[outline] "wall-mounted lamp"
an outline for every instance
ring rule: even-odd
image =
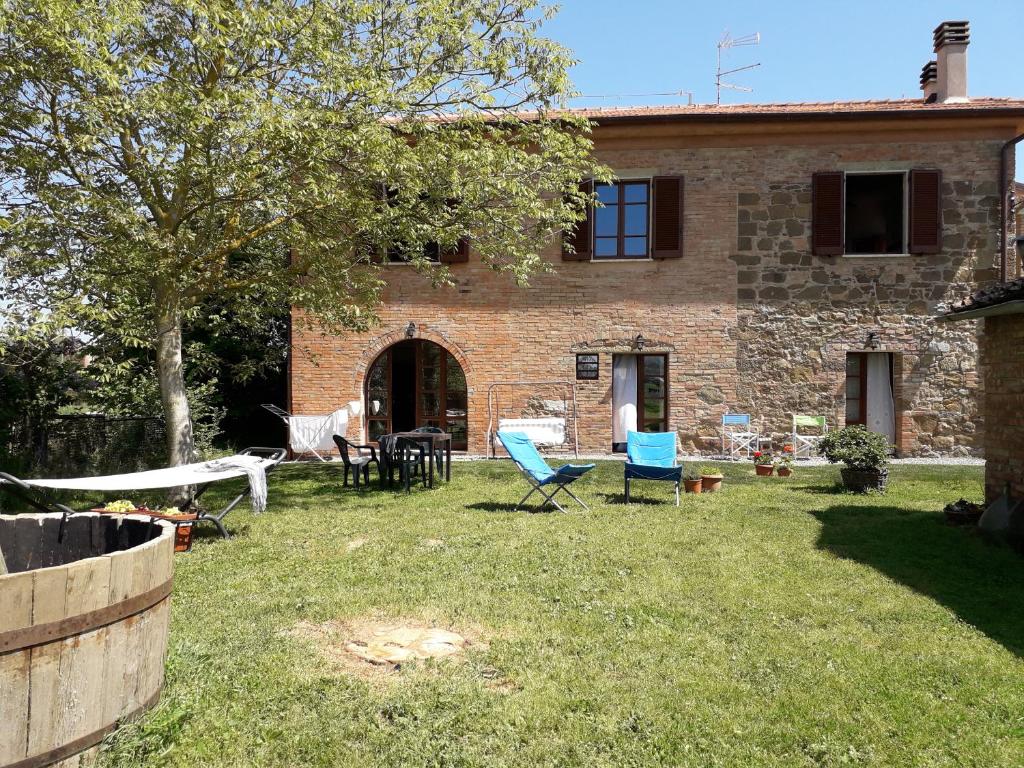
[[[416,334],[416,326],[414,322],[410,321],[407,326],[405,332],[405,336],[410,339],[414,338]]]
[[[880,346],[880,342],[878,332],[870,331],[867,336],[866,347],[873,350],[877,350]]]
[[[643,337],[641,333],[638,333],[634,340],[634,346],[637,350],[642,352],[648,340]]]

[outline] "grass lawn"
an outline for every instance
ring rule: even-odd
[[[245,766],[543,766],[752,765],[1021,766],[1024,756],[1024,557],[943,523],[940,510],[951,499],[980,497],[982,472],[978,467],[895,466],[888,496],[859,497],[835,492],[838,470],[802,468],[790,479],[754,479],[752,466],[727,466],[725,487],[719,495],[684,496],[681,509],[670,504],[670,485],[637,483],[634,504],[622,505],[622,464],[606,462],[575,486],[592,511],[530,515],[510,510],[526,488],[509,462],[457,463],[452,482],[433,491],[342,490],[338,467],[287,466],[270,476],[270,510],[257,519],[241,508],[228,517],[234,540],[201,537],[192,554],[177,556],[171,639],[164,696],[155,711],[118,733],[103,758],[108,765]],[[289,632],[298,623],[371,617],[417,619],[468,632],[488,643],[461,663],[423,664],[365,677],[323,656],[314,641]]]

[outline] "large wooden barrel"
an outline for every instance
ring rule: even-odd
[[[173,570],[174,526],[140,517],[87,514],[69,516],[61,536],[61,515],[28,514],[0,518],[0,591],[0,768],[32,768],[54,764],[77,765],[79,753],[94,747],[123,720],[146,710],[157,701],[163,682]]]

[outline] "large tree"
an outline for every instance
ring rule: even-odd
[[[9,325],[75,330],[82,337],[153,349],[173,465],[191,460],[194,442],[183,367],[182,335],[214,299],[218,309],[260,324],[263,308],[290,303],[327,329],[366,328],[384,283],[374,255],[399,242],[421,267],[428,242],[448,249],[467,236],[487,263],[521,281],[545,264],[538,254],[546,240],[579,218],[582,200],[575,181],[591,170],[587,127],[555,113],[569,92],[567,51],[538,33],[547,13],[535,0],[62,0],[0,0],[0,280],[7,281]],[[435,282],[448,279],[442,268],[429,268]]]

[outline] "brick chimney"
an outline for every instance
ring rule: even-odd
[[[934,59],[923,65],[920,80],[920,86],[923,93],[925,103],[934,103],[937,99],[937,63]]]
[[[969,101],[967,87],[967,49],[969,42],[969,21],[944,21],[934,31],[934,49],[937,56],[937,74],[936,93],[938,103],[963,103]]]

